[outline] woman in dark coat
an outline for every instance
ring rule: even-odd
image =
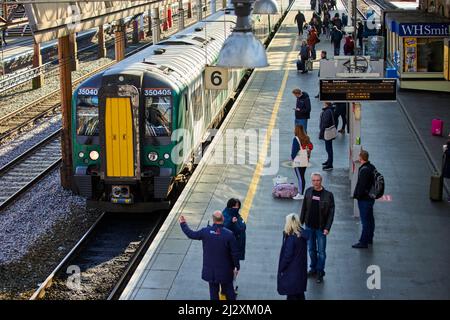
[[[297,214],[292,213],[286,216],[286,222],[283,234],[283,241],[279,259],[279,263],[277,281],[277,290],[280,295],[287,295],[287,300],[304,300],[307,283],[307,241],[309,237],[307,231],[300,228],[300,220]]]
[[[232,198],[227,201],[227,207],[223,210],[224,220],[224,227],[232,231],[237,241],[238,245],[240,251],[239,260],[245,260],[246,231],[246,225],[244,221],[239,212],[241,205],[240,200]]]

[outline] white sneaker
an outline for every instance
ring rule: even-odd
[[[291,199],[296,200],[302,200],[304,199],[304,195],[303,195],[299,193],[296,193],[298,194]]]

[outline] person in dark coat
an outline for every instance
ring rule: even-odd
[[[343,46],[344,51],[344,55],[355,55],[355,45],[353,39],[351,35],[350,35],[345,38],[344,48]]]
[[[286,221],[284,229],[282,246],[280,252],[277,280],[277,290],[280,295],[287,295],[287,300],[305,300],[305,293],[307,286],[307,241],[309,238],[309,233],[301,228],[299,218],[294,212],[286,216]]]
[[[223,210],[224,222],[224,227],[232,231],[237,241],[237,244],[240,252],[239,256],[239,260],[245,260],[246,231],[246,226],[245,222],[239,212],[241,206],[241,202],[237,199],[232,198],[227,201],[227,207]]]
[[[317,0],[310,0],[310,2],[311,10],[315,11],[316,5],[317,4]]]
[[[357,28],[357,34],[358,44],[359,48],[363,49],[363,43],[364,31],[364,27],[362,22],[360,21],[358,21]]]
[[[368,245],[373,243],[373,239],[375,227],[375,222],[373,212],[373,208],[375,201],[375,199],[370,198],[369,193],[374,182],[374,172],[375,168],[369,161],[369,153],[364,150],[360,150],[359,159],[361,166],[358,171],[358,178],[353,195],[353,198],[357,199],[362,228],[362,232],[358,243],[354,244],[352,248],[368,248]]]
[[[309,95],[308,93],[298,88],[297,88],[292,91],[292,92],[296,98],[295,117],[295,125],[299,125],[303,126],[303,127],[306,133],[307,131],[308,119],[310,118],[311,106]]]
[[[336,25],[334,26],[333,27],[331,33],[331,41],[333,45],[334,49],[334,54],[335,56],[339,56],[340,55],[340,51],[341,41],[343,36],[341,31],[340,31]]]
[[[333,169],[333,144],[332,146],[333,139],[329,140],[325,140],[324,135],[326,128],[330,128],[331,126],[335,125],[334,118],[334,114],[331,102],[325,102],[320,117],[320,121],[319,126],[320,128],[319,139],[325,141],[325,148],[328,156],[327,160],[323,164],[323,170],[328,171]]]
[[[308,243],[310,259],[310,270],[308,273],[309,276],[318,276],[316,282],[321,284],[325,275],[326,245],[327,240],[334,218],[335,206],[333,193],[325,189],[322,185],[322,176],[318,173],[312,173],[311,178],[312,187],[306,190],[301,212],[300,220],[301,224],[305,224],[305,229],[310,233],[310,237]]]
[[[203,246],[203,258],[202,279],[209,283],[210,295],[210,300],[219,300],[219,293],[220,287],[222,292],[226,296],[227,300],[235,300],[236,296],[233,287],[233,280],[237,275],[240,269],[239,258],[239,249],[235,238],[232,232],[223,226],[224,218],[220,211],[215,211],[212,217],[213,221],[213,225],[194,231],[189,228],[183,215],[180,216],[179,220],[181,228],[188,238],[196,240],[202,240]]]
[[[334,113],[336,128],[338,127],[339,123],[339,117],[342,117],[342,128],[339,130],[338,130],[340,133],[345,134],[345,128],[347,124],[347,103],[343,102],[339,102],[341,103],[336,103],[334,104],[335,108]]]
[[[298,34],[301,35],[303,34],[303,26],[306,21],[306,19],[303,13],[299,10],[296,16],[295,17],[294,22],[298,23],[297,24],[298,30]]]
[[[297,71],[301,71],[301,73],[307,73],[308,71],[306,67],[306,63],[310,57],[311,53],[311,52],[310,48],[305,40],[303,40],[302,43],[299,54],[299,58],[297,61]]]

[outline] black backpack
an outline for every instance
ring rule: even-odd
[[[378,199],[382,197],[384,193],[385,185],[384,178],[382,174],[378,172],[376,168],[374,168],[373,173],[374,181],[373,179],[373,184],[368,194],[370,198],[374,199]]]

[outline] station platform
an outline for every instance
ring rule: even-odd
[[[362,147],[370,152],[370,160],[385,177],[386,184],[385,197],[377,201],[374,208],[376,226],[374,244],[368,249],[360,250],[350,247],[359,239],[361,228],[358,218],[353,217],[353,200],[350,195],[348,136],[340,134],[334,142],[334,170],[327,172],[321,171],[321,164],[326,158],[324,142],[319,140],[319,116],[323,104],[313,97],[318,93],[318,62],[314,64],[315,70],[306,74],[297,73],[295,63],[300,45],[294,18],[297,10],[309,8],[309,0],[296,0],[268,49],[269,67],[255,70],[188,183],[135,272],[120,299],[125,300],[156,299],[209,300],[208,284],[201,279],[202,259],[202,245],[200,241],[189,240],[182,232],[177,219],[182,213],[193,230],[206,226],[214,210],[223,210],[229,197],[238,197],[243,203],[241,214],[247,222],[246,260],[242,261],[237,283],[239,287],[238,300],[286,299],[277,293],[277,270],[285,216],[292,212],[300,213],[302,200],[274,199],[271,194],[274,176],[280,175],[288,177],[290,182],[296,182],[295,174],[290,165],[290,152],[293,135],[295,98],[291,92],[297,87],[310,94],[312,107],[311,118],[308,123],[308,133],[314,145],[311,157],[312,166],[306,170],[307,181],[312,172],[322,172],[324,188],[334,193],[336,207],[334,222],[327,240],[326,275],[322,284],[309,280],[306,295],[306,299],[450,299],[450,275],[448,271],[450,263],[450,234],[447,230],[450,223],[450,203],[444,202],[433,203],[428,199],[429,178],[432,171],[429,161],[415,137],[398,102],[362,103]],[[228,146],[225,133],[232,129],[243,129],[258,135],[258,143],[251,142],[245,147],[234,142]],[[381,272],[381,288],[372,290],[367,288],[367,267],[377,265]],[[327,50],[331,59],[333,51],[329,42],[323,37],[316,50]],[[304,11],[309,22],[311,11]],[[247,159],[244,164],[238,164],[243,158]]]

